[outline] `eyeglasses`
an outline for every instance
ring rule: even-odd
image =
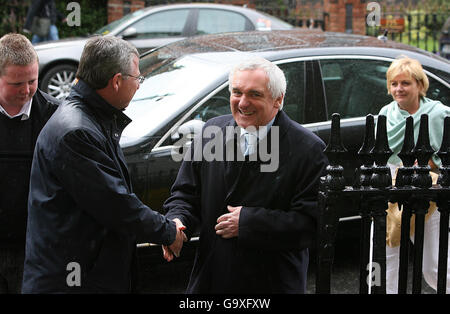
[[[138,76],[134,76],[129,74],[124,74],[124,76],[128,76],[138,80],[140,85],[141,84],[144,82],[145,78],[144,76],[141,76],[143,75],[136,77]]]

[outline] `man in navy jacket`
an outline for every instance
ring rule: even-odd
[[[133,291],[135,269],[136,237],[142,237],[150,242],[168,245],[174,254],[178,253],[185,237],[178,222],[170,220],[144,205],[132,191],[129,175],[119,141],[121,133],[130,120],[122,111],[126,108],[140,84],[138,51],[126,41],[110,36],[91,38],[84,48],[77,74],[78,81],[68,97],[59,107],[39,136],[36,145],[31,172],[25,259],[22,293],[89,293],[93,292],[124,293]]]
[[[323,152],[325,145],[318,137],[292,120],[281,110],[286,87],[286,81],[283,73],[276,65],[262,58],[255,58],[244,62],[231,71],[229,81],[231,114],[208,120],[203,129],[203,137],[196,138],[185,156],[169,198],[164,205],[168,218],[179,218],[186,227],[188,237],[199,227],[200,231],[200,242],[187,291],[192,293],[304,293],[306,289],[306,277],[309,258],[308,247],[312,245],[316,229],[318,184],[329,162]],[[164,258],[170,260],[174,255],[164,246]],[[223,152],[222,159],[218,150]]]

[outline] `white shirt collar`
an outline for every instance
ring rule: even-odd
[[[261,126],[257,129],[251,126],[246,129],[242,128],[241,129],[241,138],[244,134],[248,133],[251,133],[257,136],[258,140],[262,140],[267,134],[269,130],[273,124],[276,116],[266,125],[265,126]]]
[[[241,138],[240,143],[240,147],[242,152],[246,152],[246,144],[244,138],[244,136],[248,133],[255,134],[259,141],[263,139],[264,139],[274,122],[276,115],[267,125],[263,126],[261,126],[257,129],[254,128],[256,127],[249,127],[245,129],[241,127],[241,131],[240,138]]]
[[[0,105],[0,112],[10,118],[12,118],[11,119],[22,115],[21,121],[29,119],[31,111],[32,99],[31,100],[23,105],[20,111],[20,112],[13,116],[7,113],[5,109]]]

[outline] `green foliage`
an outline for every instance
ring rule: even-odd
[[[76,2],[80,4],[81,22],[81,26],[70,26],[58,20],[56,24],[58,28],[60,39],[75,36],[81,36],[92,33],[101,27],[107,24],[107,0],[93,0],[63,1],[55,0],[56,5],[58,10],[62,15],[66,16],[72,12],[66,9],[69,2]],[[26,17],[31,0],[0,0],[0,36],[10,32],[23,33],[23,26],[25,23]],[[31,38],[30,34],[25,34],[27,37]]]
[[[22,27],[25,22],[27,11],[30,0],[0,0],[0,36],[4,35],[11,32],[18,32],[22,31]]]
[[[96,1],[88,0],[79,0],[77,1],[80,5],[81,17],[81,26],[68,26],[67,23],[62,23],[60,22],[57,24],[60,38],[64,38],[78,36],[82,36],[94,33],[98,29],[103,26],[107,24],[107,0],[94,0]],[[57,1],[57,7],[60,13],[66,16],[72,12],[66,9],[68,3],[74,1]]]
[[[385,18],[390,19],[401,17],[404,18],[405,24],[405,29],[403,33],[393,33],[388,36],[392,40],[408,44],[432,52],[437,52],[439,49],[439,39],[442,27],[449,14],[449,7],[448,3],[442,3],[438,0],[427,0],[428,6],[424,6],[421,2],[417,7],[413,8],[409,7],[400,11],[396,11],[382,10],[382,13]],[[369,35],[376,36],[380,34],[384,31],[381,27],[367,27],[365,32]]]

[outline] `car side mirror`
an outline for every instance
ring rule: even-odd
[[[122,38],[125,39],[132,38],[137,36],[137,32],[136,28],[132,27],[130,27],[126,29],[122,34]]]
[[[198,119],[195,119],[188,121],[179,126],[178,130],[171,135],[171,138],[174,144],[174,145],[181,146],[185,145],[193,139],[195,135],[200,134],[205,123],[204,121]]]

